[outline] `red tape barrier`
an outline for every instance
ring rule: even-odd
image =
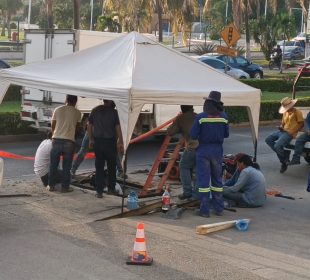
[[[174,121],[177,117],[177,116],[172,119],[157,127],[133,139],[128,143],[131,144],[138,142],[147,138],[151,136]],[[3,151],[0,150],[0,157],[3,158],[13,159],[24,160],[34,160],[34,157],[23,156],[7,152]],[[91,153],[87,153],[84,159],[91,159],[95,158],[95,156],[93,152],[89,152]],[[74,156],[74,160],[76,157],[76,153]]]

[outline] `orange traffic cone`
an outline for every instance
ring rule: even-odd
[[[137,226],[137,230],[136,235],[132,256],[128,258],[128,260],[125,264],[132,265],[151,265],[153,261],[153,258],[152,258],[147,254],[146,247],[144,231],[144,224],[140,222]]]

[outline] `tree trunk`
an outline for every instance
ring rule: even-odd
[[[248,1],[250,0],[245,0],[245,23],[246,39],[246,58],[251,59],[250,46],[250,36],[249,27],[248,10]]]
[[[52,9],[53,5],[53,0],[48,0],[47,3],[47,27],[48,29],[52,29],[54,28],[53,23],[53,13]]]
[[[7,23],[8,37],[9,41],[11,38],[11,29],[10,25],[11,21],[11,15],[10,11],[8,11],[7,18]]]
[[[156,0],[156,5],[158,17],[158,24],[159,38],[159,42],[163,42],[163,26],[162,13],[163,13],[162,9],[161,0]]]
[[[74,29],[80,29],[80,0],[73,0],[74,8]]]

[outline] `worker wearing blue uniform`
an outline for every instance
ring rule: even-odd
[[[223,112],[223,104],[221,101],[221,93],[216,91],[211,91],[208,98],[205,101],[203,110],[204,112],[197,115],[191,130],[191,139],[198,139],[199,145],[196,151],[196,167],[197,179],[198,193],[200,201],[200,206],[199,215],[206,217],[209,217],[210,202],[214,208],[216,215],[222,215],[224,204],[222,194],[223,190],[222,183],[223,140],[229,136],[229,127],[226,113]]]

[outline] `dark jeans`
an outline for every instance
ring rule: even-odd
[[[224,188],[223,194],[224,200],[229,202],[231,207],[249,208],[256,208],[261,206],[255,206],[248,203],[244,200],[241,192],[236,192],[226,191]]]
[[[70,183],[71,179],[70,169],[71,169],[74,152],[74,142],[69,140],[63,139],[53,139],[51,152],[49,174],[49,178],[48,180],[49,186],[53,187],[56,185],[57,181],[58,168],[61,156],[63,156],[62,169],[63,170],[62,175],[61,182],[62,188],[69,188]]]
[[[304,146],[306,142],[310,141],[310,136],[306,133],[301,134],[299,137],[298,136],[295,143],[294,154],[295,157],[300,157],[302,154]]]
[[[192,185],[192,172],[196,165],[196,154],[195,150],[189,150],[185,149],[181,157],[180,164],[179,162],[180,172],[180,177],[183,187],[183,195],[191,198],[194,193],[196,197],[197,196]],[[196,184],[194,184],[195,188]]]
[[[72,171],[74,174],[78,168],[83,161],[88,150],[89,144],[89,139],[88,132],[86,131],[84,136],[82,142],[79,152],[78,151],[77,157],[74,162],[72,166],[71,172]]]
[[[48,176],[49,178],[48,174],[49,176],[48,172],[47,174],[41,177],[41,180],[44,186],[46,187],[48,184]],[[62,171],[60,170],[59,169],[57,173],[56,184],[57,184],[61,182]]]
[[[108,187],[107,185],[109,191],[114,191],[116,182],[116,158],[117,156],[116,139],[94,138],[94,149],[96,160],[95,158],[96,176],[96,180],[95,184],[97,193],[102,194],[105,185],[104,180],[105,175],[104,171],[105,167],[105,163],[107,162],[108,176]]]

